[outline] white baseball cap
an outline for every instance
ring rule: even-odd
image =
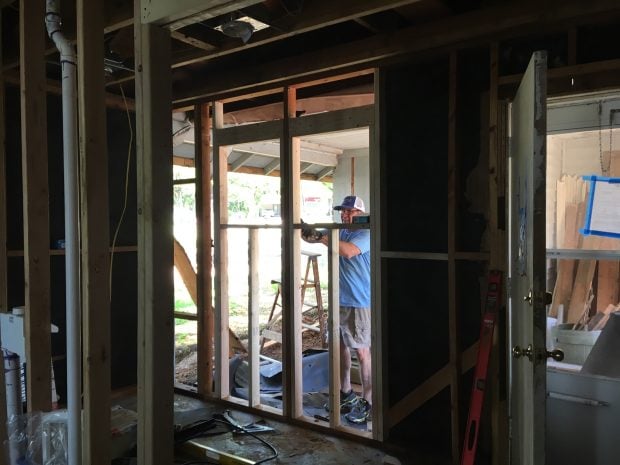
[[[360,197],[356,196],[346,196],[343,200],[341,204],[333,207],[334,210],[351,209],[356,209],[362,212],[365,212],[365,206],[363,201]]]

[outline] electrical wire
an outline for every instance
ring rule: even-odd
[[[116,241],[126,212],[128,195],[129,177],[132,148],[134,134],[127,102],[122,85],[120,83],[119,86],[124,104],[127,117],[130,136],[128,147],[125,178],[124,195],[123,206],[120,217],[115,230],[111,246],[110,266],[109,273],[109,289],[110,303],[112,299],[112,284],[113,266]]]
[[[254,462],[254,465],[262,464],[277,458],[279,454],[276,448],[270,443],[251,432],[247,430],[241,426],[236,426],[227,421],[214,418],[212,419],[216,422],[221,423],[233,428],[233,432],[237,431],[248,435],[256,439],[266,446],[272,451],[272,455],[258,461]],[[190,461],[182,462],[181,465],[190,465],[209,464],[213,461],[202,460],[192,460]],[[188,438],[187,440],[192,439]]]
[[[215,421],[221,423],[234,427],[233,431],[237,430],[245,434],[247,434],[254,438],[258,440],[266,446],[271,450],[273,455],[264,459],[255,462],[254,465],[260,464],[276,459],[278,456],[278,452],[272,444],[251,432],[247,430],[241,426],[235,426],[226,421],[214,418]]]

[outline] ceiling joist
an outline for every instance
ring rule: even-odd
[[[181,53],[173,57],[173,68],[185,66],[248,49],[264,45],[290,37],[379,12],[418,2],[419,0],[338,0],[338,2],[315,1],[306,3],[304,10],[312,13],[288,17],[285,21],[278,22],[275,28],[269,28],[256,32],[248,43],[244,44],[239,40],[229,40],[219,49],[211,53],[206,53],[199,51],[193,51]]]

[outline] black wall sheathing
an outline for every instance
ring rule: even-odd
[[[448,197],[447,184],[448,116],[448,59],[444,58],[430,63],[419,63],[385,69],[384,107],[382,111],[386,112],[386,125],[380,129],[386,142],[386,153],[381,154],[384,164],[384,178],[382,184],[382,197],[385,207],[384,213],[393,226],[386,226],[384,249],[396,251],[437,252],[447,252]]]
[[[456,128],[455,142],[457,171],[456,176],[457,184],[456,188],[457,216],[456,249],[461,252],[478,252],[482,250],[482,240],[488,221],[486,213],[489,203],[488,197],[489,193],[487,180],[488,166],[488,99],[482,97],[488,95],[489,77],[489,49],[477,49],[459,53],[457,64],[457,83],[455,124]],[[472,205],[475,199],[477,209]]]
[[[108,137],[107,142],[108,146],[109,194],[109,208],[110,242],[112,242],[114,233],[120,219],[123,207],[123,201],[125,194],[125,182],[130,134],[130,130],[126,112],[118,110],[108,110],[106,120]],[[116,242],[116,246],[135,246],[137,242],[137,199],[135,135],[135,114],[130,112],[130,119],[134,134],[132,143],[129,170],[128,197],[126,209]]]
[[[388,370],[390,379],[395,381],[389,384],[389,393],[390,405],[394,405],[449,362],[448,306],[448,296],[446,290],[448,275],[446,262],[420,260],[403,260],[393,259],[384,261],[382,265],[386,278],[383,304],[388,307]]]
[[[134,386],[137,382],[137,290],[137,253],[119,253],[115,255],[112,288],[111,317],[111,365],[112,369],[111,388],[115,389],[126,386]]]
[[[6,156],[7,228],[7,250],[23,250],[23,218],[21,164],[21,145],[20,100],[19,89],[12,87],[6,87],[5,98],[5,121],[6,135],[5,144]],[[17,305],[23,304],[23,284],[20,288],[22,296]],[[9,285],[9,294],[14,291]]]
[[[451,454],[451,424],[450,401],[450,390],[448,386],[397,425],[390,430],[390,441],[403,445],[410,448],[415,444],[415,452],[427,455],[427,461],[414,463],[423,463],[427,465],[443,465],[449,462]]]
[[[134,385],[136,381],[137,351],[137,252],[115,253],[111,311],[111,343],[112,388]],[[23,201],[22,196],[20,103],[19,90],[14,87],[6,87],[6,117],[7,223],[7,247],[9,251],[23,250]],[[49,246],[53,249],[60,248],[58,241],[64,240],[64,205],[62,123],[61,97],[49,94],[47,99],[48,119],[48,134],[49,236]],[[109,109],[107,116],[108,131],[110,226],[110,242],[123,205],[127,156],[130,135],[126,112]],[[50,259],[51,321],[59,327],[59,333],[52,335],[52,354],[55,358],[54,366],[56,386],[62,402],[66,399],[66,367],[65,274],[64,255],[52,255]],[[137,231],[135,166],[135,144],[132,150],[127,208],[116,245],[137,245]],[[24,304],[24,265],[22,256],[8,257],[8,308]]]
[[[566,32],[561,33],[514,39],[507,40],[500,43],[498,71],[500,75],[510,75],[524,73],[528,66],[532,53],[539,50],[546,50],[548,55],[548,68],[554,68],[568,65],[568,44]]]
[[[478,340],[480,333],[480,326],[483,309],[483,301],[486,297],[486,288],[487,272],[486,263],[469,261],[456,261],[456,308],[459,319],[460,337],[460,350],[462,351],[468,348]]]
[[[447,57],[433,62],[411,64],[382,69],[385,85],[382,103],[385,121],[381,129],[385,150],[382,154],[383,250],[398,252],[419,252],[446,253],[448,245],[448,116],[449,63]],[[383,281],[382,303],[387,311],[389,402],[392,406],[449,363],[448,262],[441,260],[394,259],[382,261]],[[457,83],[455,153],[456,163],[456,221],[454,234],[457,252],[483,252],[483,237],[488,226],[488,109],[489,51],[484,48],[459,52],[456,71]],[[446,388],[390,430],[390,441],[406,440],[418,451],[429,450],[450,456],[450,389]],[[486,262],[456,261],[456,310],[459,321],[459,346],[461,350],[469,347],[479,338],[483,294],[486,287]],[[469,370],[461,378],[460,428],[465,431],[473,371]],[[467,188],[472,176],[476,181],[473,190]]]

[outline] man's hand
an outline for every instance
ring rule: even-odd
[[[303,240],[309,243],[316,243],[321,242],[322,238],[327,235],[320,231],[315,229],[307,228],[301,228],[301,236]],[[304,225],[306,224],[302,219],[300,224]]]

